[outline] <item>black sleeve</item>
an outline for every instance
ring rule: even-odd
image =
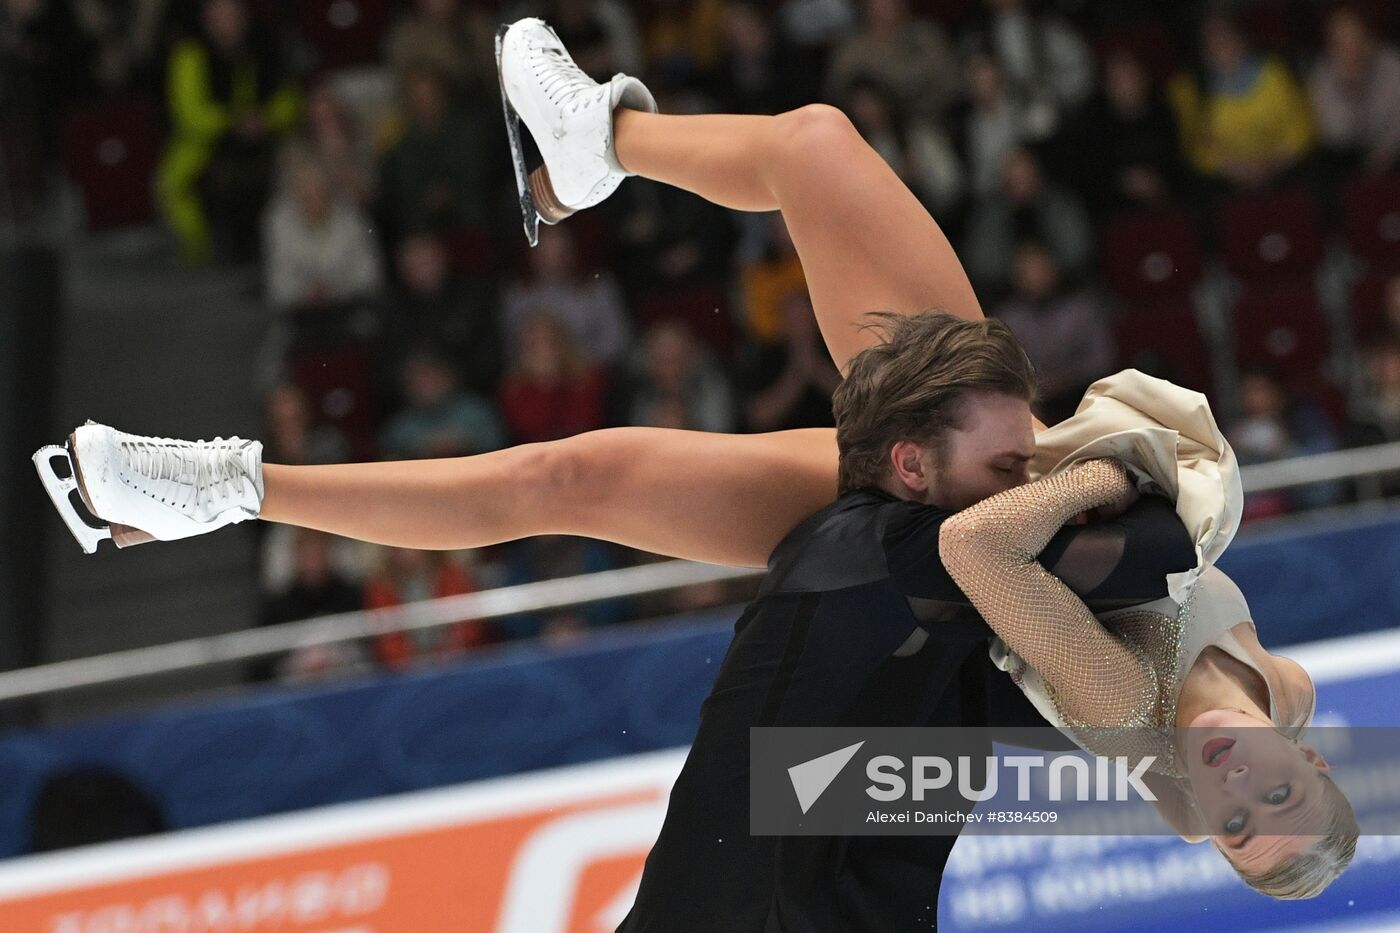
[[[1166,575],[1195,567],[1196,557],[1193,542],[1171,503],[1161,497],[1145,496],[1118,519],[1086,525],[1067,525],[1056,534],[1040,555],[1041,564],[1084,600],[1092,611],[1101,612],[1167,597]],[[939,557],[938,541],[941,524],[953,512],[908,503],[892,507],[883,537],[890,574],[905,595],[968,604],[967,598],[949,576]]]

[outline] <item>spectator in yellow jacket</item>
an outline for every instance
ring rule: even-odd
[[[1280,59],[1254,52],[1238,23],[1220,12],[1205,17],[1201,29],[1200,67],[1196,74],[1179,73],[1169,85],[1169,95],[1181,129],[1183,150],[1195,169],[1208,178],[1221,180],[1241,189],[1257,189],[1270,185],[1299,163],[1315,144],[1315,128],[1305,93]]]
[[[257,223],[271,178],[273,150],[277,139],[294,126],[300,113],[300,94],[295,85],[284,78],[273,50],[252,33],[247,10],[241,0],[205,0],[201,10],[201,34],[177,43],[170,53],[167,88],[172,134],[158,173],[158,196],[162,211],[178,236],[185,259],[194,264],[208,263],[214,253],[204,194],[213,170],[222,177],[233,217],[221,218],[255,247]]]

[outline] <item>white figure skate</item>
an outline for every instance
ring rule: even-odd
[[[511,148],[526,236],[531,246],[537,245],[539,221],[554,225],[569,215],[605,200],[630,173],[617,160],[613,145],[612,113],[619,106],[655,113],[658,105],[642,81],[619,73],[606,84],[598,84],[579,69],[553,30],[538,18],[527,18],[501,27],[496,36],[496,53],[506,127]],[[528,168],[520,124],[525,123],[544,162],[532,171]]]
[[[195,442],[129,434],[90,421],[70,434],[66,444],[42,447],[32,458],[45,488],[60,515],[86,553],[95,553],[101,540],[111,538],[119,548],[156,540],[174,540],[206,533],[259,515],[263,493],[261,442],[234,437]]]

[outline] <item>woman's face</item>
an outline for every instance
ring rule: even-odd
[[[647,352],[647,369],[654,384],[663,391],[674,392],[682,391],[695,365],[693,348],[686,334],[676,329],[664,328],[652,333]]]
[[[204,29],[213,43],[221,49],[233,49],[240,45],[246,37],[247,29],[247,19],[242,4],[236,0],[209,0],[203,8],[202,15]]]
[[[1334,14],[1327,22],[1327,52],[1344,71],[1353,71],[1363,66],[1370,56],[1371,44],[1369,33],[1365,23],[1351,11],[1342,10]]]
[[[560,332],[550,321],[534,317],[523,326],[520,335],[520,367],[530,377],[543,381],[558,380],[563,374],[565,353]]]
[[[994,107],[1003,97],[1004,86],[1000,69],[996,62],[988,56],[977,55],[969,63],[967,69],[967,78],[970,96],[973,102],[984,108]]]
[[[884,132],[890,125],[889,112],[886,102],[878,92],[867,86],[854,92],[849,100],[849,109],[853,122],[864,131],[870,133]]]
[[[537,279],[544,281],[554,281],[567,280],[574,274],[575,254],[573,242],[570,235],[565,231],[555,228],[547,231],[541,230],[537,246],[531,250],[528,257],[532,272]]]
[[[1295,744],[1262,719],[1237,710],[1217,709],[1204,712],[1191,721],[1181,752],[1204,823],[1221,852],[1240,869],[1255,875],[1313,846],[1325,831],[1327,805],[1322,774],[1330,766],[1313,748]]]
[[[1224,74],[1232,74],[1243,66],[1248,56],[1248,49],[1242,37],[1230,22],[1220,17],[1210,17],[1202,24],[1202,50],[1205,61],[1212,70]]]
[[[1035,201],[1040,196],[1042,188],[1042,179],[1039,168],[1034,156],[1024,149],[1017,149],[1008,155],[1003,166],[1003,189],[1008,199],[1015,203],[1023,204]]]
[[[345,121],[341,103],[333,91],[322,85],[312,91],[307,100],[307,120],[313,135],[319,139],[338,137],[345,134]]]
[[[1118,110],[1132,112],[1142,107],[1148,97],[1148,82],[1146,73],[1141,63],[1131,55],[1124,53],[1118,53],[1109,58],[1105,66],[1105,87],[1109,99]]]

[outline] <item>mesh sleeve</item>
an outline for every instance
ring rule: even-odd
[[[1061,712],[1086,724],[1107,727],[1148,723],[1155,706],[1157,686],[1151,665],[1146,664],[1134,648],[1105,629],[1076,594],[1042,567],[1036,558],[1063,523],[1079,512],[1115,501],[1127,493],[1132,482],[1118,461],[1103,459],[1084,462],[1060,474],[998,494],[945,520],[940,531],[940,555],[949,573],[989,625],[1011,649],[1038,671]]]

